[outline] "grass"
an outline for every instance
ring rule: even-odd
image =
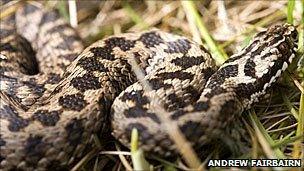
[[[197,11],[196,7],[193,1],[182,1],[181,3],[186,15],[192,16],[194,17],[188,17],[193,19],[203,39],[204,41],[205,39],[206,44],[209,48],[211,52],[214,59],[219,65],[225,62],[228,58],[227,54],[224,51],[220,46],[218,46],[210,35],[201,18]]]
[[[100,38],[118,32],[139,31],[154,27],[164,30],[194,37],[196,41],[201,42],[209,49],[215,61],[220,65],[232,54],[249,42],[252,36],[261,29],[276,23],[285,22],[296,24],[299,34],[298,60],[303,60],[304,48],[304,32],[303,1],[291,0],[287,2],[281,1],[277,3],[258,1],[247,1],[245,6],[241,1],[232,2],[228,0],[225,4],[225,9],[228,15],[230,27],[234,30],[220,39],[216,38],[215,30],[222,30],[218,17],[217,1],[206,4],[196,1],[169,2],[151,1],[146,1],[141,4],[130,1],[126,2],[98,2],[88,1],[84,3],[77,3],[76,27],[80,35],[84,38],[87,45]],[[251,140],[251,153],[247,154],[246,158],[292,158],[296,159],[303,158],[304,126],[304,67],[295,62],[289,69],[284,78],[271,94],[270,101],[263,101],[259,103],[252,109],[244,113],[243,122],[245,128],[250,136],[244,138]],[[95,135],[95,141],[98,147],[87,153],[71,170],[96,170],[106,169],[117,170],[125,168],[129,170],[133,168],[138,169],[150,170],[152,166],[155,170],[159,169],[172,170],[196,168],[205,169],[201,163],[206,161],[201,161],[188,145],[187,150],[181,149],[181,157],[172,162],[155,156],[150,164],[145,158],[138,145],[138,132],[134,131],[132,137],[131,158],[128,151],[119,145],[112,142],[105,143]],[[61,15],[68,21],[75,22],[75,11],[69,10],[68,3],[63,1],[53,2],[49,1],[45,5],[59,9]],[[1,19],[15,11],[16,3],[1,9]],[[182,143],[189,144],[176,129],[172,134],[177,144]],[[246,21],[246,14],[249,16],[257,18],[250,21]],[[109,145],[116,152],[105,151]],[[271,14],[266,13],[271,9],[275,9]],[[220,168],[212,168],[216,170],[223,170]],[[179,145],[180,149],[186,146]]]
[[[144,29],[142,30],[148,29],[148,26],[146,22],[145,24],[145,22],[130,5],[128,2],[124,2],[123,5],[123,9],[126,11],[127,17],[128,15],[135,24],[140,26],[140,29]]]
[[[301,144],[303,144],[303,91],[299,97],[299,92],[295,85],[287,85],[293,87],[291,94],[298,94],[298,95],[293,95],[298,98],[290,98],[290,94],[286,94],[281,91],[281,97],[277,96],[272,99],[274,102],[278,101],[277,103],[268,105],[265,107],[249,110],[249,116],[250,122],[249,127],[251,127],[251,134],[257,137],[257,143],[253,142],[252,155],[250,156],[257,158],[261,157],[272,158],[299,158],[301,154]],[[293,23],[298,19],[294,19],[295,1],[289,1],[286,6],[287,10],[287,17],[284,10],[278,10],[271,14],[262,18],[252,25],[249,25],[248,28],[235,36],[219,44],[212,38],[211,34],[202,19],[201,14],[199,14],[198,4],[193,1],[183,1],[181,3],[179,12],[183,11],[187,18],[191,32],[190,35],[199,35],[203,41],[205,45],[209,48],[212,55],[217,63],[221,64],[226,60],[228,55],[226,53],[223,49],[230,46],[241,38],[243,38],[247,43],[251,36],[247,37],[246,35],[252,35],[258,27],[262,27],[273,21],[282,21],[286,16],[286,21],[289,23]],[[129,4],[124,4],[123,8],[134,24],[144,26],[140,29],[146,29],[147,27],[139,12],[135,12],[136,7]],[[141,168],[150,169],[150,168],[141,154],[137,160],[134,154],[132,156],[132,162],[135,168]],[[161,167],[165,168],[165,170],[175,170],[181,166],[162,159],[158,159],[161,163]],[[290,113],[284,118],[278,116],[268,120],[269,124],[263,125],[263,116],[264,116],[270,113],[274,116],[285,112]],[[291,152],[286,152],[287,147],[291,145],[293,147]],[[198,164],[191,165],[191,163],[187,162],[193,168],[197,168]],[[185,161],[186,160],[192,157],[182,155]],[[276,110],[275,104],[280,106],[281,110]],[[303,85],[303,79],[301,79],[296,81]],[[291,71],[291,75],[297,74],[295,70]],[[295,119],[295,123],[290,121],[291,117]],[[258,115],[255,112],[256,110],[261,111]],[[298,44],[301,44],[301,37]],[[300,31],[300,36],[303,35]],[[294,104],[298,101],[299,103]]]
[[[134,170],[153,170],[153,166],[151,165],[145,160],[143,151],[142,150],[138,148],[138,133],[137,129],[133,129],[132,131],[131,140],[131,157],[133,165]]]
[[[282,151],[281,150],[277,148],[276,149],[270,148],[274,145],[274,141],[268,133],[262,124],[259,120],[254,110],[251,110],[249,113],[249,117],[255,131],[255,133],[261,146],[267,157],[267,158],[274,159],[282,159],[286,158]]]
[[[293,13],[295,5],[295,0],[290,0],[288,1],[287,10],[287,22],[291,24],[293,24],[293,19],[294,21],[293,14]]]

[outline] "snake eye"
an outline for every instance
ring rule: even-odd
[[[289,52],[289,48],[287,44],[283,42],[284,43],[281,43],[278,47],[279,51],[284,55],[285,55]]]
[[[291,34],[291,37],[294,39],[292,40],[297,40],[298,34],[297,36],[297,31],[293,31]]]

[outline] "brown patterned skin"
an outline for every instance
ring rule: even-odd
[[[82,45],[75,31],[62,21],[54,11],[45,11],[38,3],[22,7],[16,14],[16,21],[17,34],[13,30],[15,26],[9,26],[8,31],[1,32],[1,47],[0,74],[1,78],[0,133],[0,170],[7,170],[21,169],[26,170],[44,170],[52,168],[61,168],[70,165],[74,159],[82,155],[84,148],[92,145],[91,140],[93,134],[110,128],[109,117],[112,119],[113,135],[128,147],[132,128],[137,128],[140,133],[140,140],[141,146],[144,150],[166,156],[176,153],[177,149],[160,126],[160,121],[149,102],[149,98],[160,97],[167,111],[171,113],[171,119],[178,124],[180,128],[187,138],[195,147],[208,142],[221,133],[245,108],[249,108],[254,101],[276,80],[291,62],[294,55],[296,46],[294,43],[297,36],[295,28],[290,25],[273,26],[266,31],[258,34],[250,45],[241,52],[233,56],[217,71],[209,53],[201,46],[186,38],[155,30],[138,33],[129,33],[106,38],[93,44],[77,55],[82,49]],[[149,93],[144,92],[141,85],[137,82],[136,77],[129,62],[133,56],[145,73],[153,91]],[[27,63],[18,70],[23,60],[32,61]],[[38,67],[31,72],[26,69],[32,69],[33,65]],[[36,51],[36,58],[31,57]],[[111,105],[113,111],[110,117]],[[23,38],[9,38],[10,36]],[[22,48],[32,46],[26,50]]]
[[[139,133],[141,146],[144,150],[164,156],[174,155],[179,151],[161,126],[158,116],[163,113],[155,113],[155,106],[151,106],[149,99],[153,99],[157,95],[162,101],[166,110],[170,113],[170,117],[178,126],[189,142],[192,143],[194,149],[198,150],[205,145],[211,144],[217,139],[224,139],[221,137],[227,137],[227,132],[245,109],[249,109],[281,75],[294,58],[297,47],[297,33],[296,28],[288,24],[271,26],[269,29],[256,35],[251,43],[240,52],[232,56],[214,73],[212,68],[215,68],[205,59],[194,58],[195,54],[199,57],[198,51],[193,50],[198,53],[193,53],[190,49],[184,53],[177,50],[173,53],[175,58],[166,57],[168,63],[165,62],[163,68],[159,69],[155,72],[147,73],[145,78],[151,85],[155,92],[150,93],[144,92],[142,86],[138,82],[130,86],[116,98],[112,106],[113,114],[112,122],[114,130],[113,135],[124,144],[129,144],[131,132],[133,128],[138,129]]]

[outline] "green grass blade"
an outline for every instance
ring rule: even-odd
[[[266,130],[258,118],[253,110],[251,110],[249,116],[249,117],[259,139],[259,141],[265,153],[269,158],[282,159],[286,158],[286,157],[283,152],[279,149],[272,149],[271,147],[275,145],[275,143],[274,141],[267,132]]]
[[[303,148],[302,143],[304,142],[304,138],[303,134],[304,130],[304,93],[301,93],[300,102],[299,115],[299,119],[297,127],[296,136],[302,136],[301,138],[294,143],[293,152],[293,158],[300,158],[301,154],[301,151],[303,151]],[[302,84],[303,86],[304,84],[304,83]]]
[[[288,108],[291,113],[298,122],[299,115],[298,111],[295,109],[293,105],[290,101],[286,95],[287,94],[281,93],[282,95],[282,97],[284,101],[284,103]]]
[[[280,141],[275,143],[272,147],[273,149],[280,148],[283,146],[288,145],[286,144],[292,143],[296,141],[298,141],[302,139],[303,139],[304,135],[303,137],[303,134],[299,136],[289,137],[285,137]]]
[[[61,16],[65,18],[66,21],[69,21],[69,13],[67,9],[67,6],[66,1],[59,1],[57,7],[58,10]]]
[[[287,22],[291,24],[293,24],[293,19],[294,21],[293,14],[293,13],[295,5],[295,0],[290,0],[288,1],[287,10]]]
[[[224,50],[217,45],[210,35],[202,20],[200,15],[199,14],[193,1],[183,1],[181,2],[183,7],[186,12],[189,12],[190,15],[194,17],[195,21],[196,24],[199,30],[202,37],[205,41],[210,50],[213,55],[214,60],[219,64],[220,64],[224,63],[227,58],[228,60],[228,57]]]
[[[131,156],[133,164],[134,170],[147,170],[147,171],[151,170],[151,165],[145,160],[143,152],[141,149],[138,149],[138,133],[137,129],[133,129],[131,135]]]
[[[148,25],[136,11],[132,8],[128,2],[124,2],[126,3],[123,3],[123,7],[127,14],[135,24],[140,26],[140,28],[145,29],[149,28],[148,27]]]
[[[297,134],[296,135],[298,136],[302,134],[303,134],[304,130],[304,93],[301,93],[300,101],[299,116],[299,122],[297,130]],[[304,83],[302,84],[303,86],[304,84]],[[303,141],[304,143],[304,138]]]

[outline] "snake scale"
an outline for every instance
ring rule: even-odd
[[[112,133],[124,146],[129,146],[131,132],[134,127],[139,131],[139,139],[140,145],[145,151],[164,156],[176,155],[178,151],[175,146],[161,126],[159,116],[150,100],[156,97],[160,99],[172,122],[176,123],[188,141],[197,149],[223,133],[243,111],[250,108],[280,76],[292,61],[295,56],[297,33],[296,29],[292,25],[286,24],[273,26],[255,36],[250,44],[238,53],[232,56],[221,66],[217,69],[208,51],[202,46],[184,37],[168,33],[155,29],[139,33],[129,33],[112,36],[96,42],[83,50],[83,46],[81,40],[75,31],[54,11],[45,10],[40,4],[27,4],[20,8],[11,19],[1,21],[1,56],[0,60],[1,94],[0,121],[1,125],[0,138],[1,153],[0,158],[0,170],[42,170],[61,167],[70,165],[78,157],[83,155],[84,149],[92,144],[92,134],[112,129]],[[130,63],[134,58],[146,76],[144,78],[153,90],[148,92],[144,91],[143,85],[138,81]]]

